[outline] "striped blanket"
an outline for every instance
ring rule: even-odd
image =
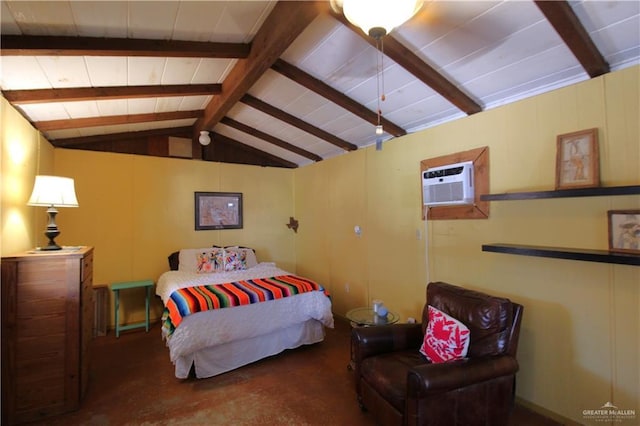
[[[293,275],[282,275],[268,278],[257,278],[229,283],[188,287],[174,291],[165,305],[162,320],[164,335],[169,337],[180,324],[184,317],[202,311],[245,305],[278,299],[312,291],[324,291],[323,287],[311,280]]]

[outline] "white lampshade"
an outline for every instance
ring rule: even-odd
[[[211,142],[211,138],[208,131],[204,130],[206,131],[200,131],[199,142],[201,145],[206,146],[210,144]]]
[[[36,178],[31,196],[27,204],[33,206],[78,207],[78,203],[75,192],[74,181],[72,178],[53,176],[39,175]]]
[[[379,37],[388,33],[408,20],[419,10],[423,3],[423,0],[342,0],[342,7],[345,17],[353,24],[363,29],[363,31],[373,37]],[[376,28],[380,28],[384,29],[384,33],[380,34],[380,31],[371,31]]]

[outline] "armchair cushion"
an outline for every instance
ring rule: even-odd
[[[366,358],[361,365],[361,374],[367,378],[368,385],[372,388],[399,411],[403,411],[405,402],[407,395],[407,372],[422,365],[427,365],[428,360],[416,350],[412,350],[396,351],[373,357]]]
[[[466,357],[469,345],[469,330],[463,323],[441,311],[431,306],[428,306],[428,325],[420,352],[428,358],[432,363],[439,363]]]

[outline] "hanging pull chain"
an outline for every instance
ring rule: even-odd
[[[381,120],[382,113],[381,108],[381,102],[386,100],[384,92],[384,64],[383,41],[382,37],[376,38],[376,48],[380,53],[376,57],[376,62],[377,70],[376,74],[377,80],[377,118],[376,135],[380,136],[383,134],[383,130]]]
[[[383,44],[382,37],[378,37],[376,40],[376,49],[381,53],[376,55],[376,64],[377,68],[376,72],[377,82],[377,124],[375,132],[376,136],[376,150],[382,150],[382,143],[383,127],[381,121],[382,114],[381,107],[381,102],[385,100],[384,89],[384,83]]]
[[[382,36],[380,39],[380,57],[381,79],[381,86],[382,88],[381,101],[385,102],[386,98],[385,94],[384,75],[384,39]]]

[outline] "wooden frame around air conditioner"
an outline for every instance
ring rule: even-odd
[[[489,193],[489,147],[487,146],[466,151],[429,159],[422,160],[420,163],[420,188],[422,188],[422,173],[429,168],[468,161],[472,161],[474,168],[474,203],[471,205],[449,206],[437,206],[429,207],[425,206],[421,189],[422,213],[422,219],[434,220],[455,219],[485,219],[489,217],[489,202],[480,200],[480,195]]]

